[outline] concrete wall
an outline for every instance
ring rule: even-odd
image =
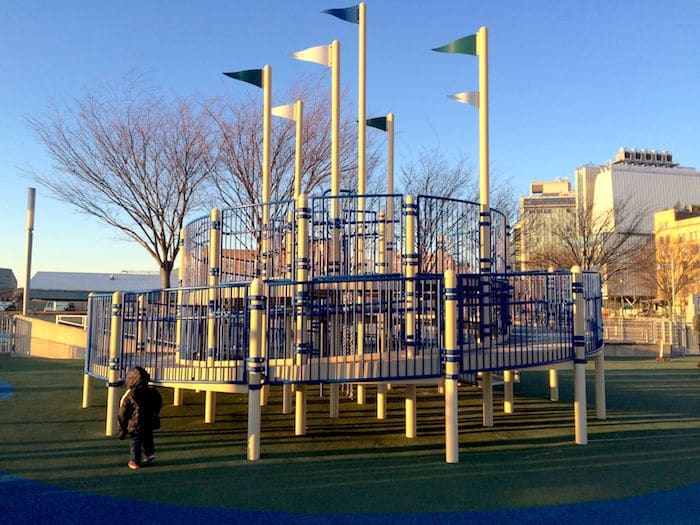
[[[39,319],[18,315],[17,319],[15,344],[16,354],[29,356],[62,359],[84,359],[87,340],[87,332],[81,328],[63,325]]]

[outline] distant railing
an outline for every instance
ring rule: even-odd
[[[11,353],[14,351],[15,329],[15,316],[0,316],[0,353]]]
[[[665,319],[616,317],[618,318],[608,318],[603,329],[603,338],[606,342],[636,344],[655,344],[662,343],[676,346],[681,344],[683,324]]]

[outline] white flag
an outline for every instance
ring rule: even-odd
[[[295,120],[295,103],[287,104],[286,105],[276,106],[271,109],[271,113],[272,115],[291,120]]]
[[[299,60],[314,62],[331,68],[331,60],[330,45],[321,45],[292,53],[291,56]]]
[[[473,92],[462,92],[452,95],[448,95],[448,97],[458,102],[471,105],[479,109],[479,94],[478,90]]]

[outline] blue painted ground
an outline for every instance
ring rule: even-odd
[[[0,401],[2,401],[10,397],[14,394],[14,390],[10,384],[0,380]]]
[[[308,525],[317,524],[371,524],[386,525],[399,523],[403,525],[434,524],[494,524],[498,523],[541,524],[595,523],[656,524],[660,523],[689,524],[700,524],[700,483],[664,492],[618,500],[557,506],[483,512],[446,513],[307,515],[303,514],[165,505],[85,494],[53,487],[49,485],[16,478],[10,475],[0,474],[0,523],[17,524],[62,523],[82,524],[96,523],[161,524],[186,523],[192,525],[210,523],[244,523],[248,525],[269,524],[281,525],[288,524]]]

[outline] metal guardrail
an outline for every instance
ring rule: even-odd
[[[617,317],[619,318],[607,318],[603,332],[603,337],[605,341],[613,343],[646,344],[655,344],[662,343],[676,346],[681,344],[682,337],[683,323],[675,322],[665,319],[648,319]]]

